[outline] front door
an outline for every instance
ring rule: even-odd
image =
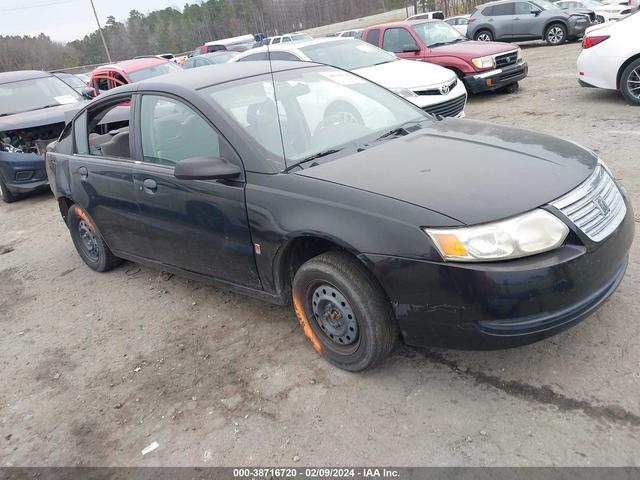
[[[259,289],[260,283],[255,263],[245,204],[245,184],[242,178],[237,181],[216,181],[180,180],[174,177],[174,167],[181,160],[198,157],[222,157],[241,166],[240,159],[223,137],[192,107],[175,98],[156,95],[143,95],[140,104],[140,130],[142,161],[134,167],[134,181],[141,220],[146,228],[148,239],[147,257],[184,270]]]
[[[541,10],[528,2],[515,2],[515,13],[513,25],[514,30],[513,33],[514,37],[519,38],[539,38],[542,34],[542,23],[537,15],[534,12]]]
[[[395,27],[391,28],[387,28],[384,32],[382,44],[382,49],[395,53],[397,57],[409,60],[421,60],[421,49],[418,42],[408,30],[402,27]]]

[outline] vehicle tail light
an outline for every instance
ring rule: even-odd
[[[583,49],[587,49],[592,47],[610,38],[610,35],[599,35],[597,36],[589,36],[584,38],[582,46]]]

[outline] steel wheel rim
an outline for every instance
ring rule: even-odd
[[[95,236],[85,221],[81,220],[78,225],[78,230],[81,248],[90,260],[97,262],[100,256],[97,241]]]
[[[485,33],[481,33],[483,34],[478,35],[477,40],[482,41],[491,41],[489,34]]]
[[[311,304],[314,320],[320,332],[331,344],[335,348],[342,353],[349,353],[357,348],[359,341],[359,329],[357,319],[347,298],[335,287],[327,283],[322,283],[311,289]]]
[[[564,34],[563,30],[559,27],[555,26],[557,27],[553,27],[548,31],[547,38],[551,44],[555,44],[560,43],[564,38]]]
[[[640,100],[640,66],[632,70],[627,80],[627,88],[630,94],[635,98]]]

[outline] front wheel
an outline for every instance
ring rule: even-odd
[[[640,59],[637,59],[627,66],[623,72],[620,79],[620,90],[623,95],[629,102],[640,105]]]
[[[15,197],[9,190],[1,177],[0,178],[0,198],[6,203],[11,203],[15,201],[16,199]]]
[[[302,265],[296,273],[293,282],[293,301],[298,320],[315,349],[329,362],[342,369],[350,371],[361,371],[373,367],[390,353],[398,338],[398,332],[392,308],[383,290],[363,265],[350,255],[337,252],[329,252],[313,258]]]
[[[565,42],[567,38],[567,31],[565,26],[559,23],[555,23],[548,27],[545,33],[545,39],[548,44],[553,45],[558,45]]]
[[[98,272],[106,272],[116,267],[121,263],[121,259],[114,256],[102,238],[93,221],[83,209],[77,205],[72,205],[69,209],[67,217],[67,224],[75,247],[78,253],[85,263],[92,269]]]

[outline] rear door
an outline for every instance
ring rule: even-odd
[[[492,14],[488,21],[494,29],[494,40],[509,39],[514,36],[514,17],[515,19],[514,3],[509,2],[507,3],[498,4],[493,6],[491,12]]]
[[[255,263],[246,210],[244,179],[225,181],[180,180],[174,177],[174,166],[183,159],[198,157],[221,157],[242,167],[240,159],[232,147],[219,133],[194,107],[175,97],[147,94],[142,96],[138,105],[140,132],[138,148],[142,154],[142,161],[134,167],[134,183],[142,221],[147,232],[148,239],[146,256],[160,262],[192,272],[255,288],[261,287]]]
[[[146,249],[146,233],[137,220],[139,213],[133,180],[132,169],[134,162],[131,155],[131,138],[129,134],[129,126],[131,118],[131,95],[125,95],[110,99],[108,103],[100,102],[76,119],[73,126],[74,138],[74,154],[69,160],[70,187],[74,201],[87,211],[97,226],[109,247],[115,252],[124,252],[138,255]]]

